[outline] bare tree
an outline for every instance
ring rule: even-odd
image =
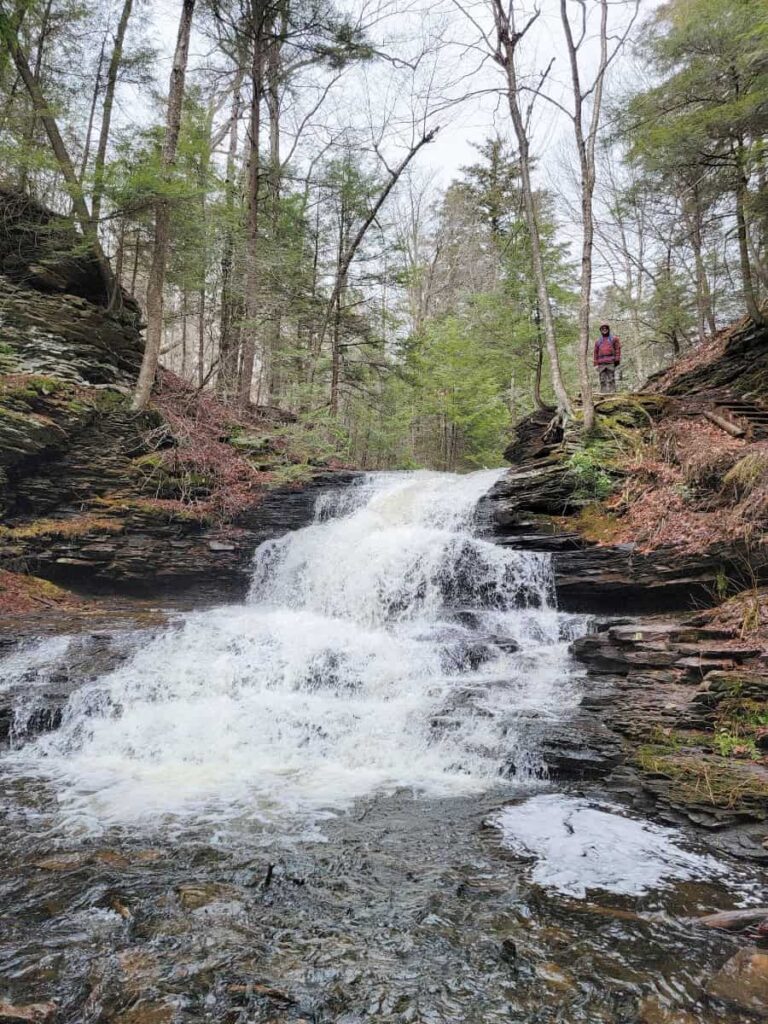
[[[163,323],[163,292],[170,235],[170,209],[168,199],[162,195],[155,202],[155,226],[152,257],[148,278],[146,302],[147,332],[144,354],[132,406],[137,411],[147,406],[156,374],[162,341]],[[183,0],[171,75],[166,117],[165,135],[161,157],[163,176],[167,179],[174,168],[180,128],[192,21],[196,0]]]
[[[494,19],[495,41],[483,34],[495,60],[505,75],[506,96],[519,152],[521,183],[525,216],[530,238],[532,265],[536,285],[545,343],[549,357],[551,377],[559,414],[563,417],[571,416],[571,404],[563,381],[557,346],[556,330],[545,269],[534,188],[532,183],[529,126],[530,117],[525,114],[521,101],[521,88],[517,65],[518,46],[540,16],[538,10],[517,30],[515,22],[515,0],[490,0]],[[546,77],[548,69],[541,78]]]
[[[578,8],[579,28],[575,33],[569,14],[568,0],[560,0],[560,10],[570,65],[573,109],[569,116],[573,127],[579,162],[579,177],[582,229],[580,295],[578,321],[579,330],[578,349],[578,363],[583,411],[584,429],[588,433],[594,425],[594,406],[591,381],[590,358],[590,311],[592,287],[594,236],[595,232],[593,206],[596,177],[596,148],[601,119],[605,77],[609,66],[618,54],[626,39],[637,15],[639,0],[635,0],[634,12],[627,27],[609,53],[608,26],[608,0],[598,0],[600,18],[599,29],[600,54],[597,62],[594,76],[588,85],[583,82],[580,56],[587,34],[589,12],[585,0],[572,0]],[[587,114],[586,105],[591,98],[591,112]]]
[[[125,36],[132,11],[133,0],[124,0],[121,16],[116,31],[113,48],[107,73],[99,137],[95,158],[92,203],[93,218],[98,226],[104,185],[104,169],[111,125],[111,120],[118,75],[122,60]]]
[[[339,250],[334,283],[328,302],[320,341],[321,345],[330,322],[335,323],[332,336],[330,410],[334,417],[338,412],[341,354],[339,332],[339,325],[342,308],[342,297],[347,285],[349,269],[367,233],[376,220],[391,192],[418,152],[436,137],[438,126],[425,130],[411,145],[402,160],[393,168],[387,167],[387,179],[359,226],[355,234],[344,247]]]

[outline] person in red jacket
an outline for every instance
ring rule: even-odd
[[[595,343],[593,361],[598,370],[601,393],[616,393],[616,377],[615,372],[621,361],[621,346],[619,338],[612,334],[608,323],[602,323],[600,327],[600,335]]]

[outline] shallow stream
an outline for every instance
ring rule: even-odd
[[[588,628],[588,619],[556,611],[549,555],[510,551],[484,538],[475,507],[499,474],[492,470],[461,477],[435,473],[377,474],[318,501],[315,524],[258,548],[246,603],[174,615],[167,626],[26,641],[0,661],[0,693],[14,707],[9,746],[0,759],[3,876],[0,885],[0,1003],[57,1002],[57,1020],[153,1024],[178,1021],[446,1022],[631,1022],[687,1024],[743,1019],[705,1001],[706,982],[743,940],[690,925],[691,916],[754,902],[760,897],[754,869],[704,854],[693,836],[634,819],[594,788],[567,789],[548,782],[538,739],[578,705],[585,678],[568,656],[568,643]]]

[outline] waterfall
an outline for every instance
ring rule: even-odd
[[[463,476],[420,472],[371,474],[359,484],[319,499],[313,525],[262,545],[255,554],[251,587],[246,603],[185,614],[137,649],[119,667],[71,694],[59,729],[18,748],[11,757],[16,772],[39,775],[55,788],[65,823],[89,831],[106,825],[166,821],[315,822],[363,797],[401,789],[437,797],[480,792],[501,783],[533,783],[543,772],[536,750],[536,732],[577,699],[566,647],[580,621],[556,612],[549,555],[506,550],[477,534],[474,508],[501,471],[484,471]]]

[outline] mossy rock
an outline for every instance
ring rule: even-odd
[[[264,455],[275,451],[275,438],[271,435],[260,435],[237,431],[230,435],[228,439],[228,443],[238,450],[250,455]]]
[[[116,520],[89,514],[63,519],[40,519],[14,527],[0,527],[0,542],[12,543],[37,539],[70,538],[85,536],[91,534],[115,534],[123,531],[124,525]]]
[[[647,427],[652,420],[658,418],[667,408],[669,401],[666,397],[660,395],[642,394],[626,394],[597,399],[595,404],[596,418],[611,419],[625,426]]]
[[[669,781],[669,798],[682,805],[718,808],[741,812],[748,817],[763,821],[768,815],[768,771],[762,765],[699,751],[688,751],[667,743],[642,745],[635,753],[635,763],[645,774]]]

